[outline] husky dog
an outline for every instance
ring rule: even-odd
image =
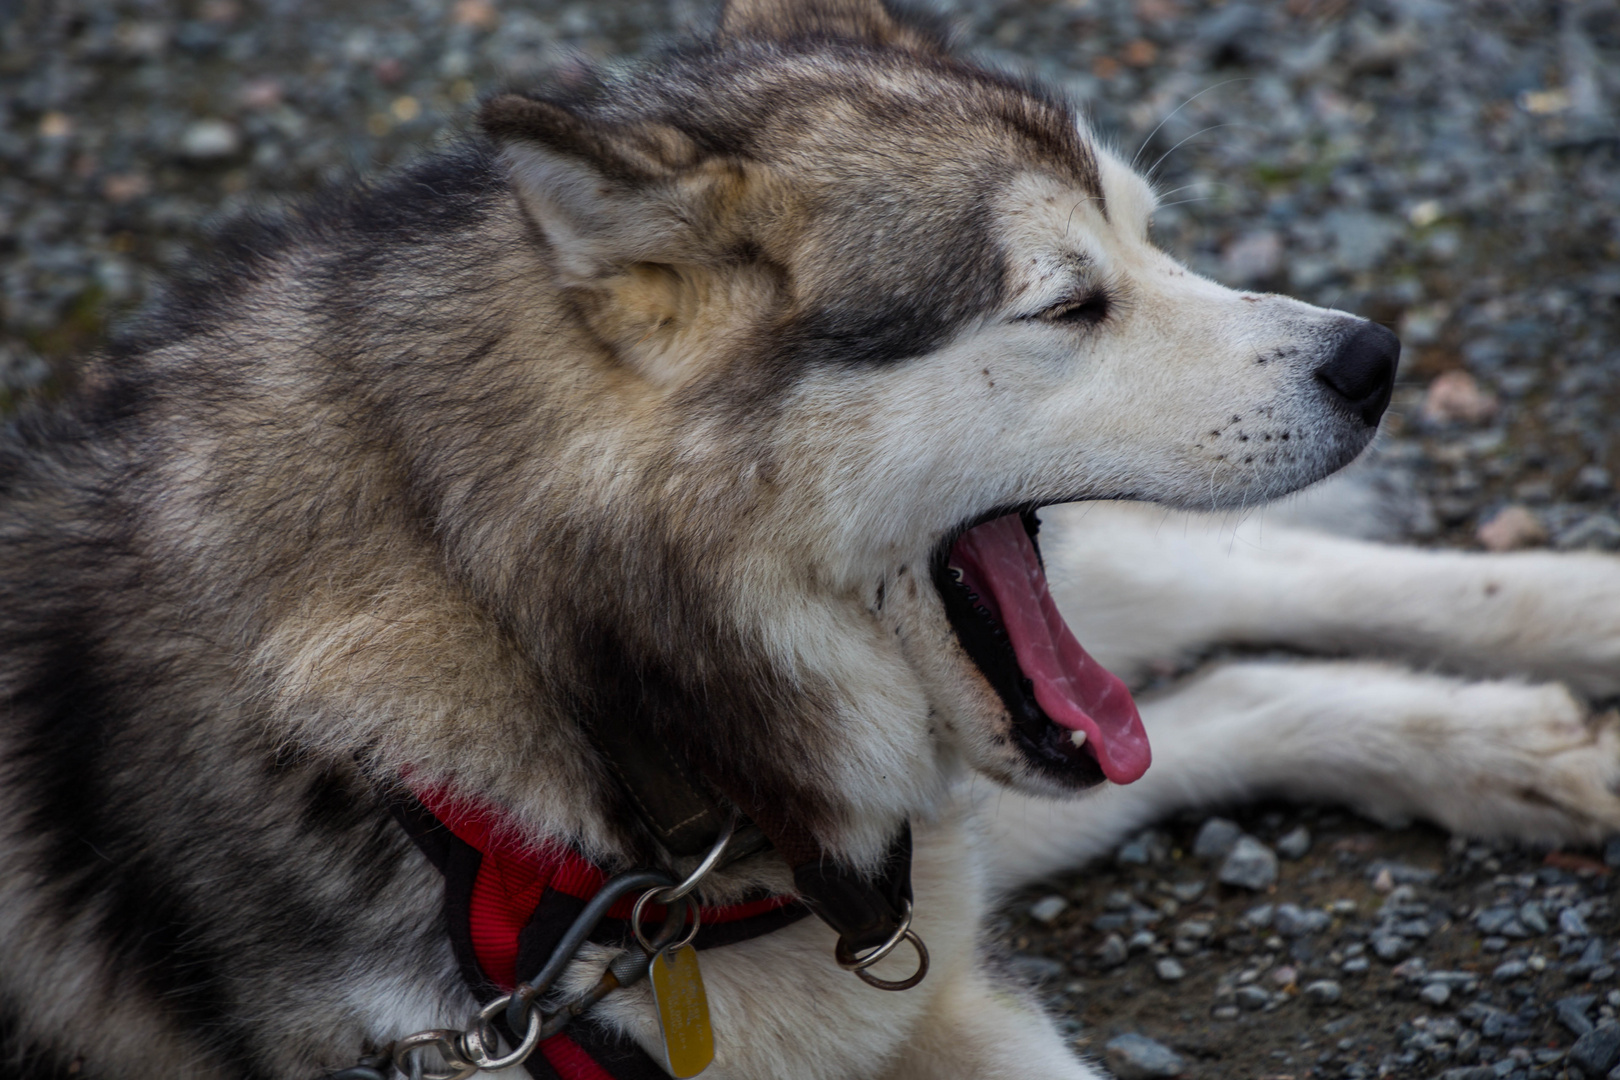
[[[1416,649],[1465,669],[1513,669],[1612,694],[1620,664],[1620,569],[1597,556],[1487,560],[1389,551],[1294,533],[1255,556],[1124,505],[1097,502],[1047,515],[1054,601],[1034,538],[1037,508],[1084,500],[1144,500],[1187,511],[1251,505],[1323,479],[1366,448],[1391,392],[1399,344],[1381,326],[1278,296],[1233,292],[1193,275],[1148,242],[1154,194],[1044,89],[953,58],[937,25],[873,0],[732,0],[713,34],[637,65],[485,102],[478,138],[383,184],[221,240],[227,261],[89,370],[71,401],[21,417],[3,442],[0,571],[0,1051],[7,1076],[310,1079],[417,1030],[461,1026],[478,1002],[447,935],[444,882],[389,809],[400,788],[435,787],[498,810],[505,831],[534,850],[567,849],[601,868],[687,869],[606,747],[617,730],[758,823],[776,844],[704,879],[705,903],[794,890],[789,835],[858,882],[881,879],[910,823],[913,924],[933,957],[929,976],[907,992],[874,990],[833,963],[835,931],[812,918],[702,954],[716,1045],[711,1077],[1093,1077],[1039,1010],[981,961],[977,927],[1000,890],[1095,851],[1125,828],[1183,801],[1278,791],[1535,840],[1588,839],[1617,824],[1617,739],[1560,686],[1472,682],[1348,664],[1230,664],[1144,707],[1078,643],[1057,606],[1106,661],[1132,676],[1153,658],[1221,642]],[[659,1021],[644,982],[609,995],[581,1023],[658,1055]],[[616,952],[601,943],[581,953],[563,986],[588,986]],[[1581,626],[1559,626],[1571,597],[1594,597]]]

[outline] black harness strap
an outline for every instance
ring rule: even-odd
[[[875,880],[830,857],[810,832],[778,807],[749,802],[741,793],[725,792],[764,834],[788,864],[796,886],[810,909],[856,952],[873,948],[889,940],[901,926],[912,892],[910,876],[912,841],[909,823],[904,824],[889,848],[882,870]],[[728,816],[706,784],[692,775],[652,731],[636,727],[627,716],[608,714],[593,729],[596,745],[613,769],[646,827],[672,854],[689,856],[704,853],[715,843]]]
[[[472,892],[482,860],[482,853],[458,837],[407,791],[396,787],[387,793],[388,804],[396,819],[429,861],[442,875],[445,885],[444,913],[447,933],[463,980],[482,1004],[492,999],[501,992],[484,974],[477,961],[471,935],[470,917]]]
[[[702,855],[712,847],[727,822],[727,816],[661,740],[635,727],[631,715],[609,710],[598,717],[592,729],[598,746],[644,824],[660,844],[673,855],[688,857]]]
[[[402,827],[444,877],[446,929],[463,979],[480,1003],[487,1003],[503,992],[479,966],[470,931],[471,899],[484,854],[457,836],[406,790],[394,789],[388,795],[389,806]],[[588,901],[547,887],[518,936],[517,980],[523,982],[539,972]],[[668,1080],[665,1070],[635,1043],[591,1022],[587,1015],[570,1025],[566,1034],[615,1080]],[[803,903],[793,903],[742,919],[702,926],[693,943],[699,950],[733,944],[789,926],[811,912]],[[600,944],[621,944],[631,936],[627,920],[603,919],[589,939]],[[528,1057],[524,1066],[534,1080],[565,1080],[538,1051]],[[502,1033],[514,1044],[518,1041],[500,1020]]]

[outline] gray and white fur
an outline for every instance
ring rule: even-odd
[[[486,101],[479,135],[401,175],[221,237],[222,262],[87,370],[70,400],[20,415],[0,444],[0,1072],[32,1080],[150,1077],[306,1080],[414,1029],[463,1024],[472,1006],[444,934],[440,880],[388,814],[382,797],[404,770],[496,804],[534,841],[566,842],[609,868],[664,860],[590,741],[596,716],[628,714],[719,787],[786,809],[837,859],[872,870],[905,820],[915,828],[916,925],[935,968],[917,990],[882,994],[832,964],[832,931],[815,921],[703,955],[718,1047],[712,1078],[1093,1077],[1037,1008],[982,961],[979,928],[993,899],[1022,878],[1082,859],[1150,816],[1189,802],[1270,792],[1341,799],[1387,817],[1424,814],[1460,830],[1550,840],[1594,837],[1618,823],[1616,736],[1561,685],[1462,680],[1350,663],[1229,664],[1143,706],[1159,761],[1138,784],[1071,799],[1077,781],[1012,738],[1008,711],[952,631],[931,573],[948,541],[989,515],[1055,504],[1044,539],[1055,588],[1082,640],[1124,671],[1221,641],[1418,652],[1460,670],[1561,679],[1580,692],[1614,693],[1620,658],[1620,566],[1603,556],[1432,556],[1293,533],[1256,554],[1116,498],[1190,511],[1252,505],[1323,479],[1368,445],[1393,372],[1387,333],[1347,314],[1199,279],[1148,242],[1154,194],[1048,90],[953,57],[933,23],[872,0],[734,0],[712,34],[631,66]],[[596,1019],[653,1048],[657,1026],[643,988],[609,997]],[[713,881],[712,901],[789,879],[769,854]]]

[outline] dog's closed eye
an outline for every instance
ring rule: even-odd
[[[1105,321],[1110,313],[1112,299],[1107,289],[1097,288],[1077,294],[1036,314],[1035,318],[1051,323],[1091,326],[1095,326]]]

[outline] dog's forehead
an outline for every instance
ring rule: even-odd
[[[938,58],[859,53],[822,64],[817,89],[775,111],[772,136],[814,170],[818,167],[831,179],[913,185],[952,184],[982,172],[1006,175],[1022,167],[1039,167],[1063,176],[1088,191],[1099,187],[1098,162],[1069,105],[1036,84],[1024,83],[972,65]]]
[[[792,197],[766,201],[768,213],[756,219],[766,253],[782,262],[793,283],[797,309],[777,340],[803,359],[887,360],[919,355],[937,347],[966,322],[998,310],[1005,295],[1005,252],[996,215],[1003,191],[1021,172],[1035,170],[1101,198],[1097,159],[1067,104],[1035,87],[954,60],[910,57],[881,50],[838,50],[810,55],[771,58],[763,67],[738,71],[725,98],[737,106],[718,117],[722,125],[748,114],[747,151]]]
[[[926,354],[967,323],[999,311],[1006,296],[1006,252],[997,212],[1006,188],[1022,173],[1037,171],[1101,202],[1103,190],[1098,157],[1067,101],[1039,86],[947,56],[842,42],[776,43],[741,41],[718,49],[670,55],[597,96],[595,104],[614,123],[649,119],[674,125],[703,153],[736,162],[748,181],[736,188],[737,232],[782,274],[792,303],[772,334],[773,353],[807,362],[885,362]]]
[[[1099,191],[1080,188],[1065,177],[1046,171],[1029,170],[1014,177],[1003,189],[997,201],[999,236],[1007,254],[1014,288],[1021,288],[1057,274],[1073,274],[1081,264],[1106,275],[1150,247],[1146,228],[1157,202],[1148,183],[1108,150],[1096,150],[1099,167]]]

